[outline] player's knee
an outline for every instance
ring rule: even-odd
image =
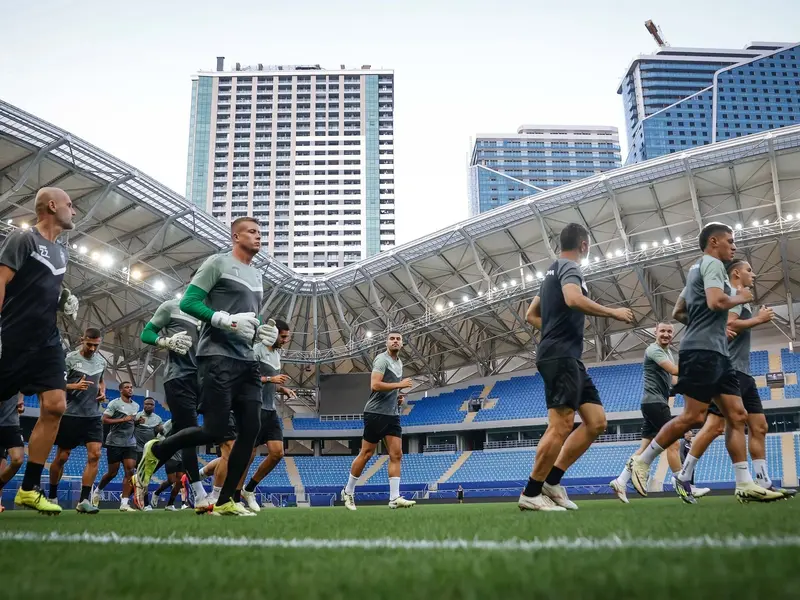
[[[20,455],[21,456],[10,456],[10,467],[16,470],[20,469],[24,461],[24,456]]]
[[[360,452],[360,453],[364,458],[368,460],[373,456],[375,452],[375,448],[362,448]]]
[[[588,423],[587,422],[587,427],[592,437],[596,438],[603,434],[606,430],[607,426],[607,421],[604,415],[601,419],[595,419]]]
[[[65,394],[48,394],[40,396],[40,419],[52,420],[55,419],[61,419],[66,409],[66,398]]]
[[[712,429],[711,433],[716,437],[723,435],[725,430],[725,419],[715,419],[713,426],[712,424]]]
[[[394,450],[389,452],[389,457],[392,462],[400,462],[402,459],[403,453],[401,449],[399,450]]]
[[[87,463],[91,464],[93,465],[98,463],[100,459],[100,452],[98,451],[96,452],[87,452]]]
[[[731,426],[737,428],[744,428],[747,423],[748,415],[743,407],[734,407],[729,409],[726,418],[726,422]]]
[[[548,428],[552,430],[555,435],[562,439],[566,439],[573,430],[573,423],[562,419],[552,420],[548,426]]]
[[[768,430],[768,425],[764,419],[753,422],[748,422],[748,426],[751,435],[763,437],[767,434]]]
[[[284,456],[284,449],[282,448],[276,449],[278,448],[274,449],[269,449],[269,455],[273,460],[278,461],[282,460]]]

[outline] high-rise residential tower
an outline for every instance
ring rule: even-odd
[[[217,58],[216,70],[193,75],[186,192],[187,199],[227,224],[240,216],[255,216],[262,224],[263,242],[272,255],[301,274],[323,274],[395,245],[394,157],[394,75],[392,70],[372,69],[368,64],[356,69],[323,70],[319,65],[241,66],[225,71],[223,58]]]

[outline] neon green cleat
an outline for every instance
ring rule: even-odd
[[[234,516],[238,517],[255,516],[255,513],[252,513],[242,506],[240,506],[231,499],[223,505],[215,505],[211,514],[218,516]]]
[[[145,496],[151,479],[158,466],[159,461],[152,451],[153,447],[160,442],[157,438],[147,442],[143,448],[143,455],[141,460],[137,467],[136,473],[132,482],[134,485],[134,503],[137,508],[143,509],[145,504]]]
[[[63,511],[59,505],[48,500],[40,489],[37,487],[32,490],[26,492],[19,487],[14,500],[15,505],[35,510],[42,514],[54,515],[58,515]]]

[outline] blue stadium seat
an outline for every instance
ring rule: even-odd
[[[760,351],[753,351],[750,355],[750,362],[751,374],[754,376],[765,376],[769,371],[769,353],[765,349]]]
[[[786,348],[781,348],[781,355],[782,369],[784,373],[800,373],[800,355],[791,352]]]
[[[537,373],[533,375],[514,377],[508,380],[498,381],[494,386],[489,397],[497,399],[495,407],[491,409],[479,411],[475,418],[475,422],[481,422],[517,419],[546,417],[547,411],[545,404],[544,385],[541,376]]]

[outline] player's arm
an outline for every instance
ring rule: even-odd
[[[707,261],[700,267],[701,275],[703,280],[706,297],[706,302],[709,309],[715,311],[728,311],[739,305],[748,303],[753,300],[752,292],[747,289],[739,289],[735,295],[730,296],[725,293],[725,285],[728,281],[726,272],[724,267],[720,261]]]
[[[4,304],[6,287],[12,280],[17,272],[35,249],[31,236],[23,230],[19,230],[8,235],[0,249],[0,312]]]
[[[661,348],[655,348],[653,349],[649,348],[646,352],[647,356],[667,372],[675,378],[678,374],[678,367],[669,357],[666,351]]]
[[[634,317],[632,311],[626,308],[611,308],[603,306],[584,295],[582,289],[583,281],[577,266],[573,262],[561,267],[557,274],[560,282],[565,303],[570,308],[589,316],[605,317],[629,323],[633,323]]]
[[[98,403],[105,401],[106,397],[106,384],[104,380],[104,374],[102,373],[100,374],[99,383],[98,394],[97,399]]]
[[[687,307],[685,299],[685,288],[680,294],[673,309],[672,318],[678,322],[682,323],[684,325],[688,325],[689,320]]]
[[[133,420],[133,415],[127,415],[121,418],[114,418],[112,417],[116,409],[112,401],[107,407],[103,413],[102,417],[102,421],[104,424],[111,425],[119,424]]]
[[[387,362],[382,355],[374,362],[371,374],[371,390],[377,392],[384,392],[408,388],[413,386],[413,380],[406,378],[397,383],[388,383],[383,381],[385,371],[388,366]]]
[[[8,284],[13,278],[16,273],[17,272],[6,265],[2,264],[0,267],[0,312],[4,303],[5,289]]]
[[[158,342],[161,330],[168,325],[170,318],[170,311],[164,302],[157,309],[145,327],[140,335],[140,339],[143,343],[154,346],[159,346]]]
[[[740,305],[728,311],[727,327],[737,334],[770,321],[774,318],[774,311],[768,307],[762,307],[757,314],[748,319],[741,319],[742,306]]]
[[[535,328],[541,330],[542,326],[541,309],[541,297],[537,294],[532,301],[526,313],[526,321]]]

